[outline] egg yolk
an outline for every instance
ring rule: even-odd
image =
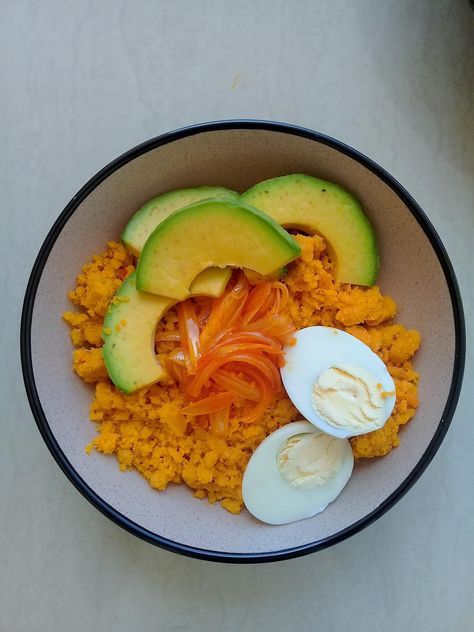
[[[312,432],[292,436],[285,441],[277,456],[277,466],[282,477],[294,487],[302,489],[309,489],[318,485],[323,485],[335,475],[340,469],[343,457],[343,442],[321,432]]]
[[[362,368],[350,365],[338,365],[330,368],[320,374],[313,387],[312,396],[312,401],[315,411],[328,423],[333,426],[358,430],[367,426],[380,426],[384,423],[386,416],[384,404],[384,394],[379,387],[380,383],[376,377]]]

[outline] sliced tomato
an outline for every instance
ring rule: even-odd
[[[184,414],[194,416],[214,413],[230,405],[236,398],[236,394],[229,392],[223,392],[214,394],[189,404],[180,411]]]
[[[206,323],[201,332],[201,345],[203,349],[207,349],[222,331],[227,329],[238,320],[239,315],[245,304],[248,295],[249,287],[244,275],[240,274],[236,282],[233,287],[219,298],[215,300]]]
[[[274,394],[270,385],[258,372],[251,372],[250,375],[253,375],[253,378],[258,387],[261,394],[260,399],[254,408],[249,412],[240,418],[241,423],[248,424],[254,423],[258,421],[273,400]]]
[[[177,308],[179,331],[184,350],[187,351],[189,362],[188,370],[191,375],[195,373],[198,360],[201,354],[200,332],[195,310],[194,305],[191,300],[187,300],[178,304]]]
[[[191,400],[181,411],[185,414],[193,416],[196,424],[203,428],[208,428],[217,435],[222,436],[228,432],[230,419],[236,418],[242,424],[257,423],[282,387],[279,369],[284,363],[283,346],[293,343],[295,328],[287,313],[283,311],[288,304],[289,294],[285,284],[277,281],[265,281],[252,287],[242,272],[234,274],[233,280],[219,299],[188,299],[177,306],[179,332],[161,332],[157,337],[158,341],[176,343],[180,345],[167,355],[166,365],[172,378],[178,382]]]
[[[212,374],[212,381],[223,390],[233,392],[237,395],[245,399],[252,401],[258,401],[260,397],[260,392],[259,390],[252,381],[248,381],[242,377],[240,377],[234,372],[223,369],[219,369]]]
[[[210,415],[210,428],[213,433],[219,436],[225,436],[227,432],[230,418],[230,405],[228,405]]]
[[[265,282],[251,289],[248,298],[248,300],[243,311],[241,323],[244,326],[256,318],[270,309],[272,305],[272,293],[271,288],[272,284],[269,282]]]

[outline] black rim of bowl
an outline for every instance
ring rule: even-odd
[[[398,182],[376,163],[347,145],[330,137],[302,127],[277,122],[254,120],[230,120],[212,122],[186,127],[158,136],[139,145],[124,153],[100,171],[82,187],[61,213],[48,234],[38,254],[29,279],[23,306],[20,335],[22,371],[28,399],[39,430],[52,455],[62,470],[76,488],[100,511],[118,525],[144,540],[164,549],[192,557],[215,561],[241,563],[268,562],[293,558],[324,549],[357,533],[380,517],[408,491],[427,467],[438,449],[447,431],[454,413],[461,389],[465,355],[465,327],[462,304],[456,278],[447,253],[436,231],[424,212],[410,195]],[[164,538],[142,527],[117,511],[100,497],[81,477],[64,455],[51,430],[41,405],[35,382],[31,352],[31,325],[36,293],[45,264],[58,236],[66,223],[81,203],[98,185],[119,168],[143,154],[168,143],[197,134],[222,130],[268,130],[303,137],[331,147],[359,162],[389,186],[407,206],[429,239],[442,267],[450,293],[455,329],[455,358],[449,394],[439,424],[431,441],[417,464],[400,486],[372,512],[348,527],[326,538],[300,546],[266,553],[238,553],[214,551],[190,546]]]

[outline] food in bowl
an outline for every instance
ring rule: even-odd
[[[115,455],[122,470],[135,468],[158,490],[184,482],[201,498],[220,503],[228,510],[238,514],[244,505],[259,518],[277,524],[314,516],[338,495],[352,472],[352,459],[382,457],[399,444],[398,430],[414,416],[417,406],[417,374],[410,363],[420,344],[420,333],[393,322],[397,304],[374,285],[378,270],[378,256],[373,229],[355,198],[337,185],[304,175],[292,175],[261,182],[240,197],[230,190],[202,187],[160,195],[137,212],[123,232],[123,243],[109,242],[107,249],[85,265],[69,298],[81,311],[65,313],[75,347],[73,358],[75,372],[86,382],[96,384],[90,419],[97,423],[98,435],[86,449]],[[275,516],[263,504],[269,502],[297,508]],[[308,344],[304,337],[315,330],[327,337]],[[280,487],[287,490],[288,502],[278,496]],[[263,489],[263,501],[251,493]],[[331,336],[346,342],[331,344]],[[321,458],[329,451],[335,458]]]
[[[244,474],[242,489],[246,507],[254,516],[269,524],[285,524],[303,519],[309,518],[321,512],[339,495],[351,476],[354,460],[349,440],[337,438],[317,430],[313,425],[305,421],[297,421],[286,425],[270,434],[257,448],[251,458]]]

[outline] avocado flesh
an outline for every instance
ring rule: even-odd
[[[325,238],[331,258],[336,263],[336,277],[339,282],[370,286],[374,284],[378,273],[378,254],[373,228],[357,200],[350,194],[338,185],[306,175],[295,174],[271,179],[257,184],[241,196],[242,200],[265,212],[283,226],[311,234],[318,233]]]
[[[176,190],[165,193],[152,199],[137,211],[127,224],[121,236],[123,242],[131,253],[138,257],[147,239],[160,223],[177,210],[194,203],[208,198],[238,200],[239,194],[223,187],[202,186],[198,187]]]
[[[224,268],[210,267],[198,274],[191,284],[190,289],[190,296],[207,296],[213,298],[221,297],[229,281],[232,274],[232,268],[228,267]]]
[[[137,291],[136,286],[136,274],[132,273],[121,285],[111,303],[104,321],[103,334],[104,343],[102,353],[110,378],[119,389],[127,394],[159,381],[165,376],[165,370],[160,364],[155,354],[155,332],[157,324],[167,310],[176,303],[173,299]]]
[[[177,211],[161,223],[150,236],[142,250],[137,267],[137,286],[139,290],[183,300],[191,294],[191,282],[204,270],[211,267],[224,268],[228,266],[251,269],[263,275],[271,274],[300,255],[300,247],[291,236],[266,214],[239,201],[211,199],[199,202]]]
[[[148,237],[162,221],[175,211],[198,201],[209,198],[236,200],[240,197],[236,192],[223,187],[211,186],[196,187],[172,191],[153,198],[137,211],[125,227],[121,237],[123,242],[131,253],[138,257]],[[203,272],[192,282],[192,295],[218,297],[223,293],[231,275],[231,270],[223,270],[219,268],[212,268]]]

